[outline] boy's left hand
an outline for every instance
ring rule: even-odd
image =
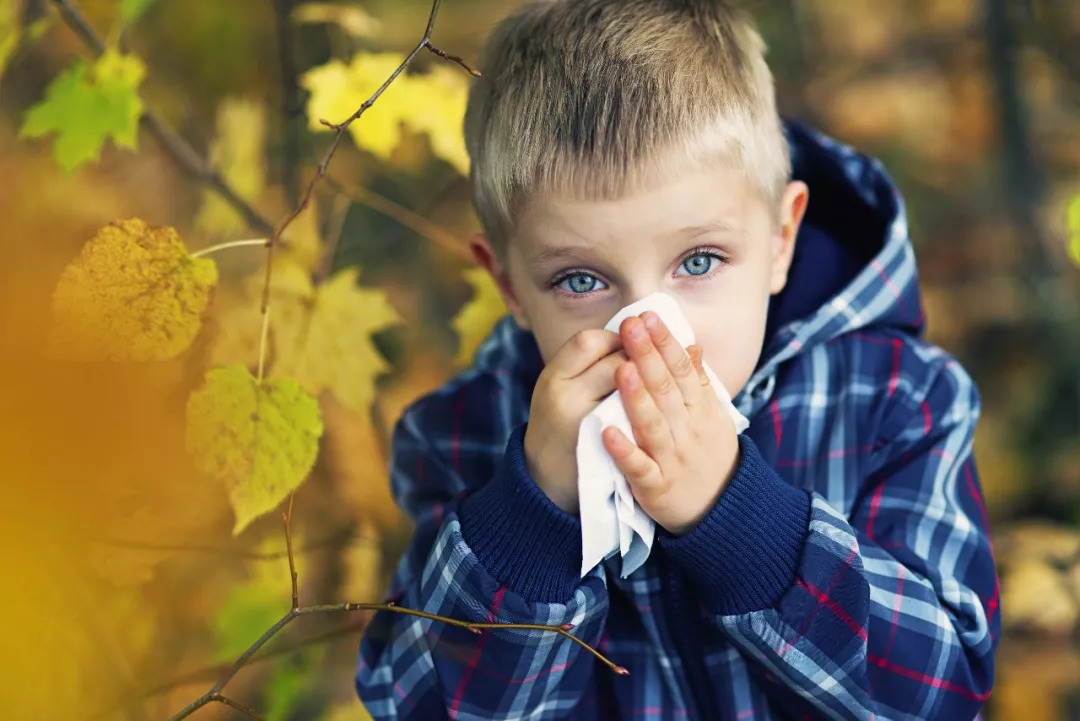
[[[737,467],[739,455],[738,440],[733,421],[719,402],[700,365],[700,348],[690,347],[696,357],[692,359],[655,313],[649,312],[623,320],[619,332],[629,360],[616,370],[616,381],[632,427],[637,447],[614,426],[604,429],[603,443],[628,481],[636,499],[647,514],[672,534],[680,535],[690,530],[711,510]]]

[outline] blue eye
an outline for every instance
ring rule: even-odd
[[[681,265],[680,270],[685,269],[685,274],[697,276],[705,275],[715,267],[715,264],[722,263],[722,258],[715,254],[711,253],[698,253],[685,259]]]
[[[554,285],[558,288],[567,292],[575,294],[584,294],[598,289],[598,287],[603,285],[601,281],[593,275],[582,273],[573,273],[562,278],[556,281]]]

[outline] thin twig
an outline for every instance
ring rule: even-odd
[[[287,551],[261,552],[237,550],[225,547],[172,544],[163,544],[105,537],[87,539],[92,543],[135,551],[174,553],[198,553],[254,560],[275,560],[287,557]],[[355,542],[372,543],[379,539],[375,537],[357,533],[350,532],[337,534],[324,539],[307,544],[297,549],[298,554],[338,545],[347,546]]]
[[[290,571],[292,595],[292,610],[299,608],[298,585],[298,576],[296,570],[292,544],[291,527],[294,493],[290,493],[287,509],[283,515],[288,561]]]
[[[265,363],[266,357],[269,322],[269,307],[264,305],[262,312],[262,317],[258,355],[257,379],[261,383],[264,377]]]
[[[267,241],[264,237],[261,239],[248,239],[225,242],[199,250],[195,252],[191,253],[191,257],[199,257],[207,255],[226,249],[236,247],[259,245],[265,245]]]
[[[273,223],[264,217],[237,193],[214,168],[207,163],[190,144],[165,124],[161,118],[151,110],[146,109],[140,119],[141,125],[158,141],[162,148],[181,168],[196,180],[211,187],[243,216],[251,229],[268,235],[273,229]],[[106,46],[83,14],[72,0],[52,0],[65,22],[93,52],[96,57],[104,53]]]
[[[258,721],[266,721],[263,717],[251,709],[242,705],[231,699],[220,694],[214,694],[209,700],[217,702],[235,709],[243,713],[249,717]]]
[[[361,187],[347,188],[332,176],[326,176],[325,183],[338,193],[361,205],[368,207],[394,220],[445,249],[455,256],[467,261],[472,261],[465,242],[443,228],[413,211],[369,189]],[[327,256],[331,255],[331,249],[327,248]]]
[[[426,44],[427,49],[436,55],[443,58],[457,63],[474,77],[482,77],[482,73],[478,70],[473,68],[466,63],[460,56],[450,55],[429,43]]]

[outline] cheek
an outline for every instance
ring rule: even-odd
[[[727,315],[700,325],[696,324],[696,338],[702,348],[704,359],[718,376],[733,397],[740,391],[752,373],[761,354],[765,319],[765,308],[744,308],[743,312]]]

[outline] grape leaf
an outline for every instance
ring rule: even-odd
[[[459,337],[459,349],[454,364],[462,368],[470,363],[478,347],[491,331],[496,322],[508,311],[491,276],[483,268],[474,268],[464,272],[465,279],[474,289],[473,297],[454,318],[452,325]]]
[[[128,25],[138,20],[155,0],[122,0],[119,9],[119,19],[122,24]]]
[[[266,108],[259,102],[238,98],[228,98],[221,103],[217,111],[216,128],[217,135],[211,147],[210,162],[243,200],[254,201],[264,190],[266,173],[265,148],[267,129]],[[196,228],[209,235],[224,236],[243,230],[247,224],[243,216],[216,191],[206,188],[203,192],[202,206],[196,219]]]
[[[188,348],[201,328],[201,315],[208,305],[218,278],[216,265],[211,260],[191,257],[175,230],[170,227],[154,227],[137,218],[105,225],[83,248],[79,257],[62,271],[52,297],[52,319],[46,350],[51,356],[76,361],[146,361],[171,359]]]
[[[208,371],[204,386],[192,393],[187,404],[187,447],[200,470],[225,482],[236,518],[233,533],[238,534],[256,518],[275,509],[287,495],[302,483],[314,465],[323,426],[318,403],[293,380],[286,379],[257,381],[244,367],[231,366]]]
[[[463,175],[468,175],[469,161],[461,131],[466,108],[468,75],[453,68],[437,66],[425,74],[401,74],[349,129],[356,145],[386,162],[401,140],[401,125],[428,134],[433,152],[450,163]],[[311,94],[308,105],[309,128],[316,131],[328,131],[319,119],[342,122],[356,110],[361,102],[375,92],[405,58],[399,53],[361,53],[355,55],[349,64],[336,60],[310,70],[302,76],[301,83]]]
[[[341,271],[319,286],[313,286],[306,268],[283,257],[274,267],[271,285],[268,378],[294,378],[309,393],[316,396],[327,390],[349,410],[367,414],[374,398],[375,378],[390,369],[371,341],[371,335],[400,321],[383,291],[357,286],[359,268],[353,267]],[[256,363],[249,350],[258,342],[258,301],[262,275],[258,274],[247,283],[247,297],[219,319],[220,332],[212,350],[213,363]]]
[[[20,136],[36,138],[56,131],[57,136],[53,148],[54,159],[66,170],[70,171],[89,161],[98,159],[105,140],[111,138],[117,146],[136,149],[138,122],[144,108],[137,91],[146,73],[144,64],[134,55],[124,55],[114,49],[108,49],[91,67],[80,61],[59,75],[47,86],[45,99],[29,110],[20,132]]]

